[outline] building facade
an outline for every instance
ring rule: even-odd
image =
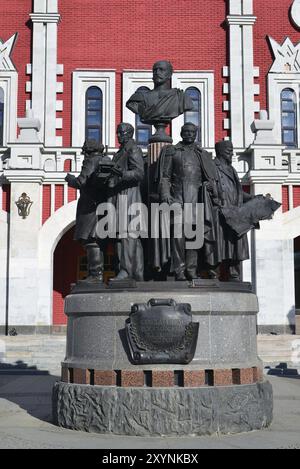
[[[185,120],[192,120],[199,127],[198,138],[203,147],[213,155],[215,141],[231,139],[235,148],[234,163],[243,184],[252,194],[269,194],[283,205],[272,221],[261,222],[261,229],[250,234],[251,260],[244,263],[243,279],[252,282],[259,299],[260,309],[258,324],[260,332],[292,332],[295,324],[295,312],[300,303],[300,61],[299,56],[300,0],[152,0],[13,0],[1,2],[0,40],[0,333],[7,333],[14,326],[19,333],[37,331],[47,332],[65,325],[66,319],[63,313],[63,300],[70,290],[71,283],[82,277],[86,268],[83,249],[73,241],[77,193],[63,182],[67,172],[79,173],[82,162],[81,147],[86,136],[96,138],[106,146],[109,155],[117,151],[116,126],[121,121],[131,122],[136,127],[136,138],[143,150],[151,129],[140,122],[124,105],[137,88],[153,86],[151,68],[153,63],[160,59],[170,60],[175,68],[171,86],[187,90],[194,102],[194,111],[173,121],[171,132],[175,144],[180,138],[180,128]],[[33,203],[26,219],[16,204],[25,193]],[[111,253],[106,256],[109,265]]]

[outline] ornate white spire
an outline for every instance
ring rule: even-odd
[[[0,70],[2,70],[15,71],[15,67],[10,57],[11,54],[18,35],[18,33],[15,33],[14,35],[9,38],[6,42],[2,42],[0,38]]]
[[[270,70],[270,72],[277,73],[291,73],[300,72],[300,42],[295,46],[289,38],[286,38],[282,45],[278,44],[272,37],[268,36],[275,58],[273,65]]]

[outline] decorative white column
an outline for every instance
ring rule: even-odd
[[[9,215],[5,212],[1,210],[1,205],[0,207],[0,333],[5,325],[7,298],[7,271],[8,239]],[[0,187],[0,192],[2,192],[1,185]]]
[[[55,146],[61,143],[56,136],[57,121],[56,118],[56,112],[61,106],[61,102],[57,101],[56,96],[58,88],[57,83],[58,66],[57,65],[57,29],[60,18],[58,11],[58,4],[57,0],[34,0],[34,12],[30,15],[33,25],[33,51],[31,73],[32,71],[32,85],[31,83],[32,99],[31,106],[33,110],[35,117],[39,119],[41,123],[41,128],[39,134],[41,141],[47,146]]]
[[[7,170],[5,175],[11,186],[11,202],[10,225],[8,269],[9,276],[8,297],[8,322],[9,326],[34,326],[42,323],[39,317],[38,311],[39,297],[39,273],[38,252],[39,232],[41,224],[41,216],[40,218],[42,200],[40,186],[42,183],[44,174],[43,171],[27,171],[14,169],[12,170]],[[19,215],[17,207],[15,203],[23,193],[27,194],[33,203],[29,216],[24,219]]]
[[[230,65],[229,69],[230,77],[230,87],[229,85],[231,120],[230,118],[231,137],[234,147],[239,148],[247,148],[253,141],[253,137],[250,126],[253,121],[255,111],[258,110],[253,96],[258,93],[258,89],[254,83],[254,78],[257,74],[253,62],[253,27],[257,19],[253,14],[253,0],[229,0],[229,16],[227,16],[227,22],[229,26],[230,48]]]
[[[275,332],[282,333],[291,332],[295,321],[294,251],[292,234],[286,234],[284,230],[282,207],[275,214],[273,219],[260,222],[260,230],[255,230],[252,234],[252,243],[254,248],[252,252],[252,264],[253,282],[259,301],[259,307],[258,324],[260,332]],[[288,169],[282,165],[284,146],[276,144],[276,140],[274,132],[274,121],[269,120],[266,111],[261,111],[261,120],[255,120],[251,126],[253,131],[256,135],[255,142],[251,147],[252,155],[251,169],[248,176],[254,195],[269,194],[277,201],[282,203],[282,186],[288,178]]]

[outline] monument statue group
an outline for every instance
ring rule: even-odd
[[[216,144],[216,156],[215,160],[196,142],[198,129],[192,122],[186,122],[181,129],[181,141],[175,145],[170,144],[171,138],[164,133],[166,127],[172,120],[185,112],[193,109],[193,102],[182,90],[169,88],[173,67],[168,61],[159,61],[153,65],[154,90],[143,92],[137,91],[127,102],[127,107],[139,116],[142,123],[154,125],[158,130],[149,141],[169,143],[161,150],[157,165],[155,187],[159,202],[182,207],[191,206],[189,222],[192,228],[201,221],[204,239],[200,249],[187,249],[185,236],[173,237],[175,219],[170,219],[170,243],[153,243],[154,253],[148,261],[156,271],[163,269],[169,261],[169,273],[174,275],[177,282],[196,279],[201,272],[207,278],[217,278],[217,268],[222,264],[222,274],[226,280],[241,281],[241,262],[249,258],[247,234],[251,229],[258,226],[259,220],[270,218],[280,205],[268,197],[258,196],[254,197],[244,191],[236,171],[232,165],[233,147],[231,141],[221,141]],[[86,247],[88,262],[88,275],[86,282],[103,281],[103,252],[106,242],[97,235],[97,224],[99,220],[98,205],[106,201],[113,205],[119,218],[120,197],[126,196],[128,213],[133,204],[149,203],[149,199],[143,200],[141,187],[145,184],[145,166],[142,152],[133,138],[135,129],[128,123],[120,123],[117,129],[117,137],[121,147],[112,160],[103,154],[104,146],[91,139],[85,142],[82,150],[85,155],[81,172],[78,178],[68,173],[66,180],[70,186],[80,190],[80,198],[78,203],[75,238]],[[118,261],[118,272],[112,283],[130,279],[143,282],[145,267],[143,245],[140,239],[129,233],[128,237],[114,238]],[[197,218],[197,209],[200,203],[203,208],[203,219]],[[130,214],[127,223],[130,224]]]
[[[269,195],[251,195],[244,191],[238,175],[232,164],[234,151],[231,141],[227,140],[215,143],[215,159],[197,142],[198,128],[191,122],[185,122],[181,129],[181,141],[174,145],[167,131],[173,119],[193,109],[193,102],[183,90],[169,88],[174,67],[167,61],[157,61],[153,67],[154,90],[138,91],[131,96],[126,105],[145,124],[155,126],[156,132],[149,138],[148,159],[134,140],[134,128],[128,123],[121,122],[116,129],[120,148],[112,158],[105,154],[103,145],[87,139],[82,148],[84,158],[80,176],[66,175],[67,184],[81,192],[77,208],[75,238],[86,248],[88,271],[87,279],[77,283],[65,301],[65,312],[68,317],[67,354],[62,366],[62,380],[55,385],[53,393],[53,412],[56,423],[67,428],[105,433],[136,435],[178,435],[240,432],[263,428],[272,422],[272,387],[262,378],[262,365],[257,356],[256,335],[257,298],[250,284],[242,281],[242,262],[249,258],[248,233],[253,229],[258,229],[260,220],[270,220],[280,205]],[[109,242],[114,246],[116,276],[104,283],[104,254]]]

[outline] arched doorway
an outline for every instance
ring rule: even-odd
[[[67,318],[64,313],[64,299],[70,293],[71,285],[85,278],[87,274],[87,261],[85,251],[78,241],[74,241],[74,234],[75,226],[66,232],[60,240],[54,252],[53,267],[53,325],[65,325],[67,322]],[[105,253],[104,280],[106,281],[115,275],[113,270],[114,256],[114,249],[112,244],[109,244]]]
[[[84,259],[85,251],[79,243],[73,240],[75,227],[74,227],[67,231],[58,243],[54,253],[53,266],[53,325],[66,325],[67,319],[64,313],[64,299],[70,292],[72,282],[75,284],[80,277],[80,263],[81,259]]]

